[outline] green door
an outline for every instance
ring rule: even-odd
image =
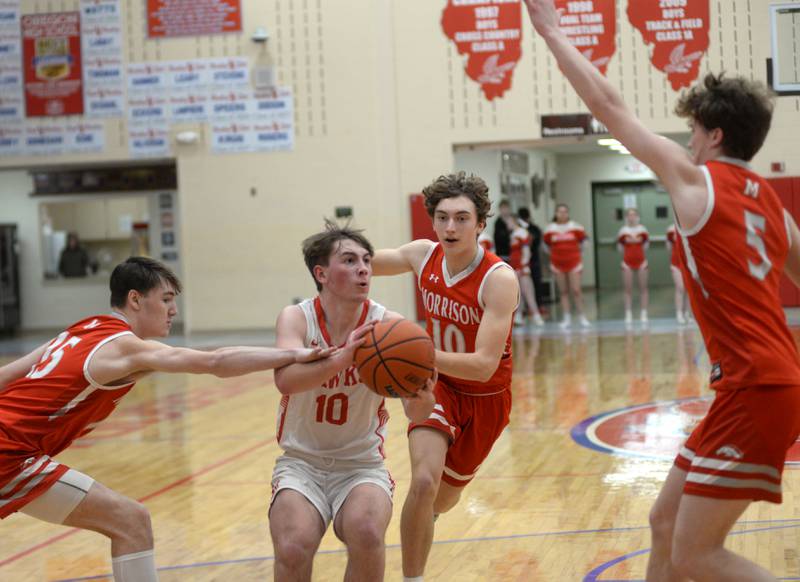
[[[593,196],[595,245],[596,285],[598,290],[620,289],[622,285],[620,269],[622,257],[616,247],[617,233],[624,223],[624,210],[632,205],[639,210],[642,224],[648,229],[650,236],[650,245],[647,255],[649,266],[649,287],[672,285],[672,281],[669,266],[669,254],[666,247],[666,230],[673,222],[672,208],[668,194],[653,182],[632,182],[628,183],[593,183]]]

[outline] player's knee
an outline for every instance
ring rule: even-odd
[[[654,539],[660,542],[671,542],[674,529],[674,517],[669,515],[665,512],[656,504],[651,509],[649,515],[649,525]]]
[[[276,560],[285,568],[291,571],[303,569],[309,563],[313,560],[314,554],[317,546],[309,540],[302,537],[294,536],[281,536],[279,537],[273,537],[273,541]]]
[[[125,535],[137,546],[146,549],[153,547],[153,536],[151,519],[150,514],[146,507],[142,504],[133,500],[129,500],[129,505],[126,509],[128,516]]]
[[[432,504],[435,499],[439,488],[440,480],[440,476],[435,475],[427,471],[422,471],[412,476],[412,480],[410,486],[411,494],[418,498],[424,499]]]
[[[384,532],[380,525],[370,520],[362,520],[352,525],[346,533],[345,538],[349,549],[361,552],[374,552],[380,550],[384,547]]]

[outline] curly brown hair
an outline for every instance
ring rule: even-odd
[[[723,133],[722,149],[726,155],[747,161],[751,160],[763,145],[770,127],[774,105],[773,98],[774,94],[762,83],[739,77],[724,78],[724,73],[717,75],[708,73],[703,80],[688,91],[682,94],[674,110],[678,116],[691,119],[703,126],[706,130],[721,129]]]
[[[437,206],[442,200],[461,196],[465,196],[473,202],[476,209],[478,222],[485,222],[490,215],[491,202],[488,195],[488,185],[479,177],[461,172],[441,176],[423,189],[425,208],[432,219]]]

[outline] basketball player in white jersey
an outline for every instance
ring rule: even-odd
[[[230,377],[313,359],[329,354],[330,350],[230,347],[209,352],[172,347],[144,338],[168,336],[172,320],[177,314],[175,299],[181,290],[180,281],[166,266],[147,257],[131,257],[113,270],[110,282],[112,312],[83,319],[63,331],[52,341],[0,369],[0,519],[17,511],[47,522],[99,532],[110,539],[114,579],[118,581],[147,582],[157,581],[150,516],[146,508],[140,503],[106,487],[54,458],[107,417],[140,378],[151,372],[204,373]]]
[[[382,581],[385,567],[384,535],[391,517],[394,483],[383,462],[385,430],[389,415],[383,399],[360,382],[353,360],[353,353],[378,320],[401,317],[367,298],[372,272],[373,247],[361,232],[327,223],[326,230],[303,241],[304,258],[318,288],[319,296],[285,308],[277,320],[277,345],[288,349],[341,347],[325,362],[289,366],[275,372],[276,385],[283,395],[278,414],[277,439],[285,454],[277,459],[272,481],[272,498],[269,517],[275,556],[274,577],[277,582],[310,582],[314,555],[329,524],[333,522],[334,532],[347,546],[348,558],[345,581]],[[433,380],[414,397],[401,399],[407,416],[413,421],[423,421],[434,407]]]

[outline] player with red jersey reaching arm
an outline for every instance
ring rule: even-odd
[[[149,582],[157,579],[153,549],[153,536],[148,511],[139,503],[105,487],[88,476],[56,461],[54,457],[108,416],[139,379],[150,372],[207,373],[226,378],[330,355],[330,351],[304,348],[286,349],[231,347],[208,352],[173,347],[142,338],[167,336],[177,311],[175,299],[182,287],[176,276],[162,264],[148,258],[132,257],[114,269],[110,282],[112,314],[89,317],[69,327],[50,342],[0,369],[0,518],[18,511],[48,522],[95,531],[110,538],[114,579]]]
[[[652,549],[647,570],[648,581],[773,581],[777,579],[760,566],[724,548],[724,542],[733,525],[752,501],[781,502],[781,479],[786,453],[800,432],[800,366],[797,349],[780,304],[778,291],[784,265],[795,283],[800,282],[800,233],[769,184],[747,165],[761,147],[771,126],[772,108],[771,97],[762,85],[746,79],[710,75],[680,98],[675,112],[691,122],[690,158],[679,145],[648,130],[630,111],[616,90],[572,45],[559,28],[559,17],[552,0],[525,0],[535,27],[555,57],[561,70],[597,119],[640,160],[656,173],[671,197],[680,234],[684,276],[695,317],[702,332],[712,366],[710,385],[717,393],[709,412],[681,449],[651,512]]]
[[[634,272],[636,273],[639,287],[641,310],[641,323],[648,323],[648,265],[646,253],[649,247],[649,234],[645,226],[641,224],[639,212],[634,208],[628,208],[625,213],[625,223],[618,232],[617,241],[618,247],[624,256],[621,265],[624,288],[625,324],[631,324],[633,319],[632,314],[632,292]]]
[[[512,316],[520,298],[517,278],[509,265],[477,244],[478,235],[485,227],[490,205],[487,188],[482,179],[461,172],[439,178],[423,190],[426,208],[432,219],[438,242],[417,240],[392,250],[377,250],[373,264],[375,275],[392,275],[414,271],[425,305],[427,330],[436,345],[436,363],[440,376],[435,388],[436,404],[434,411],[426,421],[409,425],[409,437],[412,477],[401,520],[403,571],[406,580],[421,580],[433,539],[434,515],[448,511],[457,503],[463,489],[474,476],[508,422],[511,403],[511,338]]]
[[[384,437],[389,416],[383,397],[368,389],[361,381],[353,361],[354,352],[377,320],[400,317],[368,299],[371,278],[373,247],[359,231],[329,223],[324,231],[304,240],[303,257],[319,291],[317,297],[284,308],[277,321],[277,346],[293,349],[342,346],[341,350],[325,360],[289,365],[275,372],[276,385],[283,395],[278,412],[277,440],[285,453],[277,459],[272,480],[272,498],[269,515],[271,535],[275,551],[274,578],[277,582],[310,582],[314,556],[327,527],[333,522],[334,532],[347,546],[348,558],[345,579],[349,582],[383,580],[385,561],[384,534],[391,518],[394,483],[384,464]],[[424,421],[434,408],[432,380],[412,398],[402,398],[407,417],[413,421]]]

